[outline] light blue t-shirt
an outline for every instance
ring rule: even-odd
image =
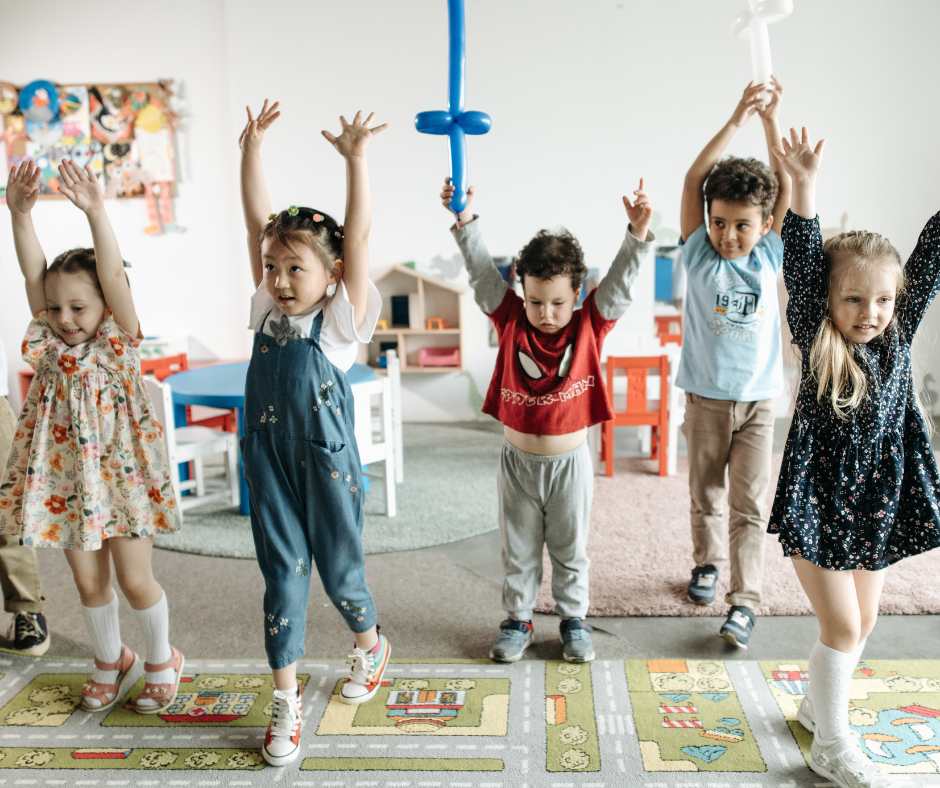
[[[683,257],[688,277],[681,358],[676,384],[678,388],[706,398],[750,402],[772,398],[784,392],[781,359],[781,330],[777,294],[777,277],[782,266],[784,246],[780,236],[772,230],[761,238],[748,257],[726,260],[713,247],[707,234],[707,224],[703,223],[683,244]]]

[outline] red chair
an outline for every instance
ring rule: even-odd
[[[668,390],[669,360],[667,355],[649,357],[607,357],[606,362],[607,394],[614,413],[614,418],[604,423],[602,433],[601,458],[605,465],[605,476],[613,477],[614,426],[652,426],[652,446],[651,459],[659,459],[659,476],[667,476],[668,424]],[[647,376],[651,368],[657,370],[660,377],[660,393],[658,410],[650,411],[647,395]],[[622,396],[615,398],[614,379],[618,369],[624,370],[627,380],[626,402]]]
[[[655,319],[657,326],[657,335],[660,340],[661,346],[664,346],[670,342],[675,342],[681,346],[682,342],[682,319],[681,315],[673,316],[667,315],[665,316],[656,316]]]

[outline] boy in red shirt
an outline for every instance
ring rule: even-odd
[[[542,544],[547,545],[552,565],[552,592],[559,617],[564,660],[583,663],[594,658],[590,627],[584,620],[589,607],[587,542],[593,487],[594,464],[586,440],[588,427],[613,417],[601,374],[600,354],[604,337],[632,303],[631,286],[644,259],[653,253],[653,235],[647,232],[653,210],[641,179],[635,202],[622,198],[631,223],[624,241],[606,276],[575,311],[586,271],[579,242],[566,231],[540,231],[521,252],[514,267],[525,292],[524,302],[504,281],[483,243],[480,219],[469,211],[473,189],[452,230],[465,260],[478,305],[492,320],[500,337],[496,367],[482,410],[503,423],[505,438],[498,477],[500,527],[504,570],[503,603],[508,615],[489,654],[496,662],[518,661],[533,639],[532,615],[542,578]],[[440,198],[449,211],[453,188],[447,179]]]

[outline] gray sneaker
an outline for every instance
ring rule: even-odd
[[[593,628],[582,619],[574,618],[560,622],[560,637],[563,644],[563,657],[565,661],[580,663],[592,661],[595,657],[591,636]]]
[[[521,658],[524,652],[533,641],[533,628],[531,623],[527,621],[520,621],[514,618],[509,618],[500,624],[500,634],[490,650],[490,658],[501,663],[515,662]]]
[[[707,606],[711,605],[715,602],[717,584],[719,576],[718,570],[712,565],[693,568],[691,580],[688,586],[687,593],[688,599],[698,605]]]

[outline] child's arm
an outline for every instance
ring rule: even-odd
[[[741,99],[731,118],[701,152],[686,175],[682,199],[680,219],[680,227],[683,240],[687,241],[695,230],[702,225],[705,219],[705,207],[703,187],[708,175],[727,147],[737,130],[742,127],[756,110],[761,100],[759,95],[766,89],[761,85],[754,86],[752,82],[745,90]]]
[[[31,313],[36,316],[47,308],[44,290],[44,281],[46,269],[46,259],[41,247],[31,219],[31,211],[38,197],[41,172],[34,162],[23,163],[17,168],[11,168],[6,189],[6,201],[11,213],[14,241],[17,257],[25,279],[28,300]]]
[[[828,289],[821,234],[815,208],[815,185],[825,140],[820,140],[814,149],[810,144],[807,129],[803,126],[802,137],[798,139],[795,129],[790,130],[791,140],[781,139],[782,150],[774,146],[772,152],[791,178],[793,186],[791,205],[782,228],[784,244],[783,274],[788,294],[787,318],[794,341],[804,353],[808,352],[820,322],[824,318]]]
[[[652,248],[654,239],[648,229],[653,213],[652,203],[644,189],[644,181],[641,177],[638,191],[634,192],[636,199],[633,203],[624,195],[623,200],[630,223],[623,243],[608,272],[599,284],[595,296],[595,303],[600,314],[606,320],[615,320],[621,318],[632,302],[632,285],[639,271],[641,264]]]
[[[451,211],[450,204],[454,189],[450,182],[450,178],[445,178],[444,187],[441,196],[443,207],[456,216],[457,220],[452,232],[464,258],[476,302],[484,314],[491,315],[496,312],[506,296],[508,285],[493,262],[484,241],[479,220],[471,211],[470,207],[475,191],[472,186],[468,189],[467,204],[463,212],[458,214]]]
[[[919,237],[918,242],[905,267],[906,282],[906,294],[897,307],[899,316],[906,328],[908,340],[912,339],[927,309],[940,290],[940,213],[936,213],[927,223]]]
[[[106,305],[111,309],[116,323],[135,338],[139,331],[139,323],[118,244],[104,207],[102,190],[89,164],[83,169],[72,160],[65,160],[58,168],[62,180],[59,189],[72,203],[86,214],[92,234],[98,278],[102,289]]]
[[[371,196],[366,157],[367,148],[372,138],[386,128],[388,123],[369,129],[375,113],[371,113],[363,123],[362,112],[358,111],[351,125],[341,115],[342,132],[339,138],[324,130],[322,134],[346,160],[346,208],[343,232],[343,270],[342,277],[350,301],[354,309],[355,327],[359,329],[365,317],[369,283],[369,249],[368,242],[371,226]]]
[[[239,146],[242,152],[241,167],[241,195],[246,227],[252,275],[255,287],[259,287],[263,278],[260,244],[261,233],[271,214],[271,205],[266,188],[260,156],[260,147],[264,133],[280,114],[277,101],[270,108],[266,99],[257,119],[253,117],[249,107],[246,107],[248,121],[239,139]]]
[[[783,222],[791,200],[792,186],[790,178],[785,169],[773,153],[773,148],[781,137],[779,122],[779,111],[782,100],[783,86],[776,77],[772,76],[771,83],[766,90],[771,96],[771,100],[764,106],[758,106],[757,111],[761,118],[764,128],[768,151],[768,156],[771,168],[777,177],[779,186],[778,195],[773,210],[773,223],[772,228],[778,235],[782,232]]]

